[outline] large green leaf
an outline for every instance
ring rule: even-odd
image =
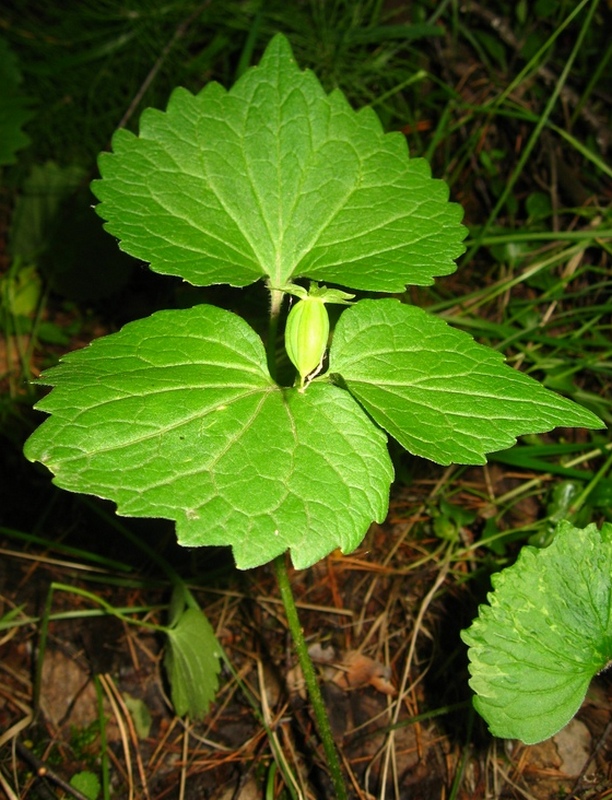
[[[330,369],[378,424],[410,452],[445,465],[452,463],[479,464],[485,462],[485,454],[511,446],[518,435],[547,431],[557,426],[603,427],[600,419],[589,411],[541,386],[538,382],[504,364],[502,355],[475,342],[468,334],[454,329],[442,320],[418,308],[402,304],[396,299],[361,301],[344,311],[336,328],[330,353]]]
[[[300,276],[373,291],[400,292],[408,284],[431,284],[433,277],[455,271],[454,259],[463,252],[462,209],[448,202],[448,187],[441,181],[432,179],[426,160],[409,158],[404,137],[399,133],[384,134],[377,116],[368,108],[355,113],[339,90],[327,95],[312,72],[297,69],[287,40],[279,34],[270,43],[259,66],[249,69],[229,92],[213,82],[196,96],[180,88],[173,93],[166,112],[148,110],[142,114],[139,137],[121,129],[113,138],[113,153],[100,156],[101,179],[91,187],[102,202],[97,209],[125,251],[150,263],[154,270],[179,276],[198,286],[224,282],[241,287],[266,276],[276,287]]]
[[[471,686],[476,693],[474,704],[494,735],[506,738],[517,738],[530,745],[553,735],[570,720],[580,707],[592,677],[612,660],[612,525],[606,523],[600,533],[593,523],[582,531],[563,521],[559,526],[551,546],[541,550],[531,547],[523,547],[516,564],[491,577],[495,592],[488,594],[489,606],[480,606],[478,619],[461,636],[469,647]]]
[[[308,567],[339,546],[345,553],[359,545],[370,523],[384,520],[393,473],[383,432],[375,428],[360,407],[344,390],[327,383],[311,384],[305,393],[277,386],[269,376],[262,341],[240,317],[212,306],[199,306],[191,309],[159,312],[68,356],[42,378],[55,389],[36,406],[51,415],[26,442],[25,456],[43,462],[55,475],[55,482],[63,488],[113,499],[122,515],[175,519],[179,542],[185,546],[231,545],[239,568],[261,565],[289,548],[296,568]]]

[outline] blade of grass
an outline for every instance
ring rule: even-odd
[[[481,239],[488,231],[508,199],[546,125],[555,106],[562,88],[566,81],[589,28],[600,0],[582,0],[534,57],[496,101],[495,106],[500,105],[515,87],[518,86],[531,69],[532,61],[534,64],[573,19],[590,3],[590,7],[570,54],[543,111],[530,135],[513,171],[506,180],[504,188],[483,226],[481,232],[463,258],[464,263],[472,260],[481,246]]]
[[[47,548],[51,547],[56,552],[72,556],[83,561],[92,563],[100,566],[106,569],[122,572],[131,572],[133,567],[122,562],[102,556],[92,551],[74,547],[55,541],[51,543],[47,538],[33,534],[24,532],[4,526],[0,526],[0,535],[19,541],[26,545],[39,545]]]
[[[110,761],[106,731],[106,717],[104,705],[105,695],[98,676],[93,676],[97,702],[100,742],[100,763],[102,779],[102,788],[103,800],[110,800]]]

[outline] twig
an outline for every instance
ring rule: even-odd
[[[597,744],[586,763],[584,765],[572,788],[572,794],[576,793],[581,789],[585,788],[586,782],[585,777],[588,769],[595,760],[600,752],[605,747],[609,737],[612,732],[612,720],[606,726]]]
[[[16,740],[15,744],[18,755],[35,771],[36,775],[39,779],[49,780],[71,796],[77,800],[89,800],[87,797],[64,780],[45,763],[20,742]]]
[[[206,0],[188,17],[179,24],[174,33],[163,49],[155,63],[147,75],[123,116],[117,127],[122,128],[127,124],[149,87],[157,75],[172,49],[179,39],[183,37],[192,23],[200,14],[211,0]]]

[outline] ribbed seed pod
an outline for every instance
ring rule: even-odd
[[[317,297],[308,296],[295,303],[287,318],[285,333],[285,345],[288,356],[300,375],[300,387],[304,386],[305,379],[320,366],[326,349],[329,335],[329,316],[324,302]]]

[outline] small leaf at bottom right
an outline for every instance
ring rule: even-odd
[[[600,532],[593,523],[582,530],[562,521],[551,545],[544,549],[524,546],[516,563],[492,577],[494,591],[488,595],[489,606],[480,606],[478,618],[461,635],[469,650],[471,686],[475,693],[474,704],[494,735],[503,738],[516,738],[527,744],[534,744],[550,737],[567,724],[580,708],[592,677],[612,661],[612,524],[605,523]]]

